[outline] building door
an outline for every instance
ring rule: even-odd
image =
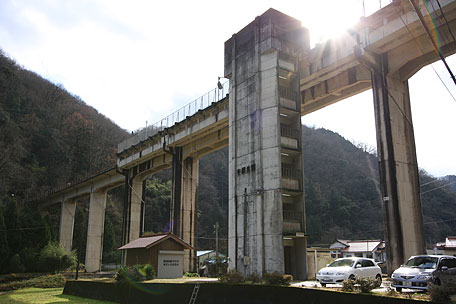
[[[291,250],[294,248],[290,246],[284,246],[284,255],[285,269],[285,273],[288,274],[292,274],[292,267]]]
[[[158,257],[158,261],[157,278],[179,278],[183,276],[184,262],[184,251],[160,251]]]

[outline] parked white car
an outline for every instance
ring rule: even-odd
[[[345,280],[350,279],[355,279],[356,277],[376,279],[377,285],[380,286],[382,281],[381,270],[380,268],[373,259],[359,258],[353,257],[355,258],[341,258],[334,261],[326,267],[321,269],[317,274],[317,281],[324,287],[328,284],[334,284],[341,283]]]

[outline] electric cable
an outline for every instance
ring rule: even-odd
[[[454,181],[449,183],[448,183],[437,187],[423,192],[421,192],[421,195],[434,191],[447,186],[451,185],[456,183],[456,181]]]
[[[447,20],[442,8],[439,1],[440,0],[436,0],[437,4],[438,4],[441,15],[443,18],[447,26],[449,32],[452,37],[454,42],[456,43],[456,39],[449,25],[449,24],[448,20]]]
[[[418,41],[416,37],[414,37],[410,29],[403,19],[401,13],[397,7],[396,8],[397,12],[402,22],[420,50],[423,55],[424,57],[425,55],[426,60],[433,70],[448,92],[451,96],[454,101],[456,102],[456,99],[451,92],[438,73],[430,61],[427,57],[424,51]]]
[[[419,18],[420,22],[425,30],[434,47],[440,58],[444,64],[452,79],[456,86],[456,79],[451,69],[447,63],[445,58],[442,53],[439,47],[432,37],[430,30],[424,21],[424,17],[421,12],[419,8],[414,1],[415,0],[409,0]],[[437,28],[436,27],[435,30],[438,34],[439,32]]]

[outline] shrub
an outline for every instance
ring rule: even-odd
[[[209,277],[218,277],[222,275],[227,273],[228,269],[228,261],[226,257],[220,256],[218,257],[212,257],[206,260],[205,264],[207,268],[207,272]]]
[[[260,283],[262,282],[262,278],[256,273],[254,273],[246,277],[246,281],[256,284],[254,283]]]
[[[38,261],[40,269],[45,272],[56,272],[67,269],[73,266],[76,262],[76,256],[75,252],[66,252],[65,249],[55,242],[51,242],[42,249],[39,255]]]
[[[372,291],[373,289],[377,287],[377,281],[373,279],[367,278],[360,278],[358,277],[354,280],[350,279],[342,281],[342,290],[348,292],[355,292],[353,291],[364,293],[368,293]]]
[[[219,278],[220,282],[225,283],[241,283],[245,282],[245,278],[243,274],[242,273],[235,270],[229,272],[224,274]]]
[[[197,273],[186,272],[185,274],[184,272],[184,277],[199,277],[201,276]]]
[[[7,283],[15,281],[19,281],[26,280],[38,277],[43,276],[43,274],[37,273],[20,273],[18,274],[14,273],[10,273],[12,274],[2,275],[0,277],[0,284]]]
[[[140,282],[153,279],[155,276],[155,272],[153,266],[149,264],[143,265],[137,265],[125,267],[121,267],[121,268],[117,273],[115,279],[118,283],[123,283],[131,281],[136,282]]]
[[[264,274],[264,280],[265,280],[267,284],[274,285],[289,285],[293,278],[291,275],[281,274],[279,272],[275,272],[271,274],[267,273]]]
[[[22,263],[19,254],[14,254],[10,259],[5,268],[7,269],[6,273],[23,273],[25,270],[25,268]]]
[[[350,279],[346,280],[345,279],[342,283],[342,291],[349,292],[353,292],[355,289],[355,285],[354,280]]]
[[[31,248],[23,248],[20,253],[21,260],[25,268],[25,271],[30,272],[32,272],[39,271],[37,263],[38,255],[39,251]]]
[[[432,302],[439,303],[450,303],[451,297],[452,295],[456,295],[456,283],[448,283],[447,285],[443,286],[438,285],[434,284],[430,283],[432,284],[429,284],[428,292]]]
[[[22,288],[30,287],[41,288],[59,288],[64,286],[66,281],[62,275],[50,275],[38,277],[31,279],[19,281],[13,281],[6,283],[0,285],[0,291],[7,291],[16,290]]]
[[[361,293],[368,293],[370,292],[377,287],[377,281],[373,279],[367,278],[356,278],[355,283],[359,289]]]

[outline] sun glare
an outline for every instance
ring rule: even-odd
[[[311,46],[342,35],[351,27],[358,23],[361,17],[369,15],[375,11],[388,4],[391,0],[382,0],[378,1],[368,0],[347,0],[343,1],[335,0],[322,1],[314,2],[310,5],[308,1],[293,2],[293,10],[291,15],[301,20],[303,26],[309,29],[310,35]]]

